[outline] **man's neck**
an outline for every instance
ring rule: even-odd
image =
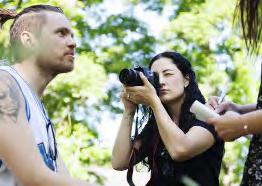
[[[39,97],[40,98],[43,94],[44,91],[46,87],[49,83],[54,77],[51,73],[43,72],[45,71],[41,69],[31,60],[24,60],[23,62],[19,63],[17,63],[14,65],[13,66],[15,69],[19,74],[35,92]]]

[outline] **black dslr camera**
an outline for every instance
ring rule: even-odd
[[[157,94],[160,86],[159,83],[159,77],[157,73],[151,71],[150,69],[138,66],[132,69],[123,69],[121,70],[119,75],[119,79],[121,83],[127,86],[142,86],[143,84],[143,82],[141,78],[140,77],[139,72],[142,72],[149,81],[154,87],[157,91]]]

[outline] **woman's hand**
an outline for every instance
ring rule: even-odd
[[[149,106],[151,106],[153,105],[155,100],[158,99],[159,99],[156,92],[155,88],[153,86],[143,74],[143,73],[139,72],[140,76],[144,84],[143,86],[125,87],[126,92],[127,96],[126,96],[128,100],[136,104],[141,104]]]
[[[231,141],[241,136],[246,135],[246,132],[244,128],[245,123],[241,117],[242,116],[238,113],[232,111],[228,111],[223,115],[219,117],[213,118],[208,119],[208,123],[214,126],[215,129],[219,136],[226,141]]]
[[[120,97],[124,105],[125,111],[128,113],[134,113],[136,108],[137,104],[131,101],[130,98],[130,93],[127,92],[126,87],[127,86],[124,86],[122,91],[121,92]]]
[[[228,101],[223,101],[222,103],[218,103],[219,97],[215,96],[211,96],[208,100],[207,104],[206,102],[206,106],[207,106],[212,109],[216,111],[217,113],[222,114],[223,114],[228,111],[232,111],[240,113],[240,106],[238,104]]]

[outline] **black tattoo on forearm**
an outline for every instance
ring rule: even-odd
[[[16,83],[10,79],[12,77],[8,77],[6,74],[0,73],[0,120],[2,120],[11,119],[15,124],[17,121],[18,115],[20,108],[19,99],[19,95]]]
[[[126,120],[133,120],[133,117],[135,116],[131,115],[125,115],[122,117]]]
[[[132,123],[134,117],[134,113],[127,113],[129,114],[126,113],[124,114],[123,115],[123,119],[125,122]]]

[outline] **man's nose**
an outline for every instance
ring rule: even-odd
[[[74,49],[75,47],[76,49],[76,43],[74,38],[70,36],[68,41],[68,45],[69,47]]]

